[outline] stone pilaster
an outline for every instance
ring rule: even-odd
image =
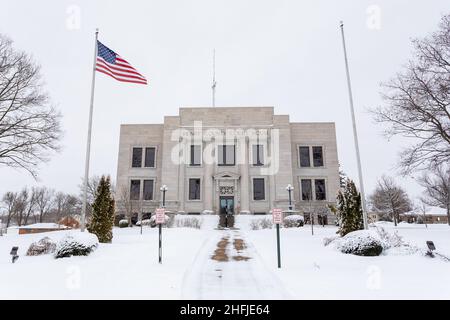
[[[244,157],[244,161],[240,165],[240,172],[241,178],[240,184],[241,188],[240,193],[240,212],[244,214],[250,213],[249,208],[249,196],[250,192],[249,183],[249,164],[250,166],[249,157],[249,147],[248,140],[246,137],[243,144],[244,151],[241,153]]]

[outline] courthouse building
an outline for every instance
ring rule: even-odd
[[[163,124],[121,124],[120,135],[116,193],[117,212],[124,211],[128,205],[137,213],[153,213],[161,204],[161,185],[167,186],[165,206],[170,212],[185,214],[269,214],[272,208],[289,209],[289,193],[286,188],[292,185],[291,204],[293,210],[306,214],[312,211],[320,212],[329,224],[335,220],[326,210],[328,204],[334,203],[339,186],[339,167],[334,123],[304,123],[290,122],[289,115],[276,115],[273,107],[215,107],[203,108],[190,107],[179,109],[179,115],[164,117]]]

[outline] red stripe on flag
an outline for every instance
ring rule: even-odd
[[[142,75],[135,70],[134,70],[119,68],[114,65],[110,64],[106,62],[102,59],[98,59],[97,62],[97,64],[101,64],[110,69],[112,69],[111,72],[119,71],[120,72],[130,73],[141,77],[144,79],[145,79]]]
[[[133,75],[116,72],[110,69],[103,65],[97,63],[96,67],[99,68],[103,69],[118,77],[125,78],[136,79],[144,81],[146,81],[146,79],[142,77],[136,76]]]
[[[141,80],[129,80],[121,78],[119,78],[115,76],[111,73],[105,70],[100,69],[96,68],[97,71],[105,74],[110,76],[118,81],[125,82],[135,83],[142,84],[147,84],[147,81]]]

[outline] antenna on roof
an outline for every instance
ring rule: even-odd
[[[216,87],[215,72],[215,49],[213,49],[213,73],[212,90],[212,107],[215,107],[215,91]]]

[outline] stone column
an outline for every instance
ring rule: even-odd
[[[204,208],[203,213],[209,214],[213,213],[213,196],[214,192],[213,181],[213,163],[209,163],[212,161],[205,161],[203,162],[204,168],[204,175],[203,179],[204,189],[203,187],[204,193],[204,202],[203,200]],[[206,147],[213,142],[209,142],[204,146]],[[211,144],[210,146],[207,148],[211,148]]]
[[[241,186],[240,199],[241,208],[240,212],[243,214],[247,214],[250,213],[249,206],[249,196],[250,192],[249,183],[249,151],[248,138],[244,137],[244,143],[240,145],[244,148],[244,151],[240,154],[244,155],[244,161],[240,165],[240,172],[241,178],[240,176],[241,181],[240,186]]]
[[[178,212],[182,214],[186,213],[185,212],[185,184],[186,186],[185,175],[186,161],[184,161],[188,158],[186,157],[188,150],[185,143],[182,144],[183,150],[184,160],[180,160],[179,166],[178,187],[178,195],[179,203]]]

